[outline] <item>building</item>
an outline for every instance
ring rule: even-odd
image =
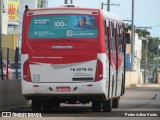
[[[134,48],[134,57],[132,62],[131,55],[131,44],[127,44],[126,47],[126,65],[125,63],[126,67],[126,86],[130,86],[132,85],[144,83],[143,82],[142,72],[140,68],[140,63],[142,55],[142,40],[138,39],[138,34],[136,33],[135,32]],[[131,37],[131,31],[129,31],[130,35]],[[132,70],[132,66],[133,64],[133,68]]]
[[[133,70],[136,71],[140,71],[141,67],[140,69],[140,64],[142,56],[142,40],[138,39],[138,35],[136,32],[135,37],[135,42],[134,53],[134,57]]]
[[[23,13],[25,9],[25,6],[28,5],[28,7],[33,9],[39,7],[47,7],[48,5],[48,0],[3,0],[3,14],[2,33],[3,31],[2,40],[2,59],[6,59],[7,53],[7,48],[9,48],[9,60],[10,62],[14,61],[15,50],[17,46],[18,47],[20,48],[21,44],[22,27]]]
[[[8,0],[2,0],[2,24],[3,22],[2,26],[3,30],[2,28],[2,34],[6,34],[5,35],[7,34],[8,22]]]
[[[48,0],[20,0],[19,3],[19,9],[18,7],[19,11],[18,13],[19,21],[19,25],[17,29],[18,34],[19,38],[19,43],[18,41],[19,45],[18,44],[19,48],[21,46],[21,42],[22,28],[23,15],[24,9],[25,11],[25,7],[27,4],[28,8],[32,9],[39,8],[43,8],[48,6]]]
[[[142,55],[142,40],[138,39],[138,35],[139,34],[135,33],[134,48],[134,58],[132,63],[131,57],[131,44],[127,44],[126,47],[126,59],[129,61],[126,61],[127,71],[131,71],[132,69],[132,65],[133,63],[133,71],[140,71],[140,63]],[[131,37],[131,31],[129,31],[130,35]]]

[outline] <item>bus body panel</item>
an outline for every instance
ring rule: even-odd
[[[124,55],[120,54],[122,55],[119,55],[122,60],[122,63],[119,67],[118,72],[117,70],[118,74],[118,75],[117,79],[118,78],[117,82],[118,80],[117,85],[117,92],[116,96],[121,96],[122,88],[122,81],[124,73]]]
[[[108,66],[109,62],[105,53],[99,53],[97,56],[97,57],[103,64],[103,75],[106,75],[102,80],[94,82],[93,80],[91,81],[86,81],[84,77],[86,77],[85,76],[84,72],[77,74],[73,74],[73,71],[68,73],[68,72],[71,68],[69,63],[67,66],[67,71],[65,67],[64,70],[61,66],[60,71],[60,72],[66,74],[57,74],[56,71],[52,70],[51,70],[53,73],[48,72],[49,67],[45,69],[45,67],[49,65],[43,65],[37,63],[37,64],[30,65],[32,76],[33,81],[33,82],[26,82],[23,78],[22,81],[22,94],[26,95],[25,96],[29,95],[38,94],[49,94],[56,95],[60,94],[69,95],[76,95],[78,94],[83,95],[87,94],[86,95],[90,94],[93,95],[93,96],[98,94],[106,96],[105,97],[105,99],[108,99],[108,79],[106,79],[109,74],[106,74],[108,70],[107,67],[108,69],[107,64]],[[87,77],[91,75],[94,75],[92,76],[94,79],[95,72],[96,60],[95,60],[84,63],[74,64],[71,65],[72,66],[74,66],[75,70],[80,67],[80,68],[84,66],[86,67],[88,66],[94,70],[95,71],[91,71],[91,74],[87,73],[86,75]],[[72,81],[72,77],[75,75],[80,75],[83,79],[80,81]],[[41,81],[34,81],[34,79],[37,80],[33,76],[36,77],[36,75],[34,75],[38,73],[42,76],[43,76]],[[58,91],[57,88],[60,87],[69,87],[69,91],[65,92],[66,91]],[[42,68],[38,68],[37,65],[38,64],[38,66],[42,66]],[[40,71],[44,73],[40,73],[39,69],[43,71]],[[66,75],[70,76],[69,77],[68,79]],[[50,79],[51,79],[51,81],[47,81]],[[45,70],[44,72],[43,70],[44,68]],[[50,76],[48,75],[52,75],[54,76]],[[58,81],[54,81],[57,80],[58,78]],[[93,68],[91,67],[92,65],[93,67]],[[45,76],[47,74],[48,76]],[[77,88],[76,89],[76,90],[73,89]],[[28,55],[23,55],[26,56]],[[69,66],[69,70],[68,69]]]
[[[29,94],[36,95],[37,94],[34,87],[33,88],[33,84],[34,83],[30,82],[25,81],[22,77],[21,81],[22,87],[22,95],[26,96],[31,95]]]
[[[72,82],[89,81],[93,81],[95,76],[96,62],[96,60],[91,60],[93,61],[88,61],[79,63],[67,64],[48,64],[40,63],[32,64],[30,65],[31,75],[32,82],[45,82],[43,83],[52,82],[60,82],[58,83],[65,82]],[[80,79],[83,78],[82,80]]]
[[[106,79],[103,79],[103,80],[96,82],[87,82],[71,83],[33,83],[32,87],[35,89],[37,95],[38,94],[54,94],[52,95],[64,94],[66,96],[71,94],[74,95],[80,94],[85,95],[90,94],[94,95],[95,94],[105,94],[105,85]],[[66,90],[61,90],[65,87],[66,87]],[[100,89],[99,86],[102,86]],[[61,86],[61,89],[56,89],[59,88],[60,88]],[[69,89],[67,89],[68,86]],[[51,87],[52,89],[52,90],[50,89]]]
[[[33,85],[32,82],[28,82],[23,79],[23,75],[24,77],[23,72],[23,66],[24,62],[28,60],[28,54],[21,54],[21,69],[22,67],[21,72],[21,77],[22,75],[21,81],[22,89],[22,93],[23,95],[32,94],[36,94],[36,92],[34,88],[33,89]]]

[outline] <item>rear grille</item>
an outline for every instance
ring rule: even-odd
[[[72,78],[73,81],[93,81],[93,77],[84,77],[82,78]]]

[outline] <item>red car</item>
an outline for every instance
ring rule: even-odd
[[[3,80],[6,80],[7,78],[7,67],[5,65],[3,68]],[[12,66],[8,66],[8,79],[11,79],[12,74],[11,67]],[[1,74],[1,68],[0,70],[0,79],[2,79],[2,74],[1,76],[2,72]]]

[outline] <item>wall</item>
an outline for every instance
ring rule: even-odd
[[[15,49],[17,45],[17,35],[11,34],[9,35],[2,35],[2,48],[6,48]]]
[[[155,82],[158,84],[160,84],[160,73],[157,73],[156,75],[157,77]]]
[[[5,81],[0,81],[0,108],[10,107],[14,106],[25,105],[27,104],[27,102],[23,96],[22,97],[21,90],[21,80],[3,80]]]
[[[142,73],[140,72],[126,72],[126,75],[125,86],[128,87],[132,86],[136,84],[140,84],[140,83],[142,80]]]
[[[9,34],[11,35],[2,35],[2,55],[3,55],[2,59],[5,60],[7,59],[7,48],[9,48],[9,58],[10,62],[13,62],[14,61],[15,51],[15,50],[17,46],[17,35]]]

